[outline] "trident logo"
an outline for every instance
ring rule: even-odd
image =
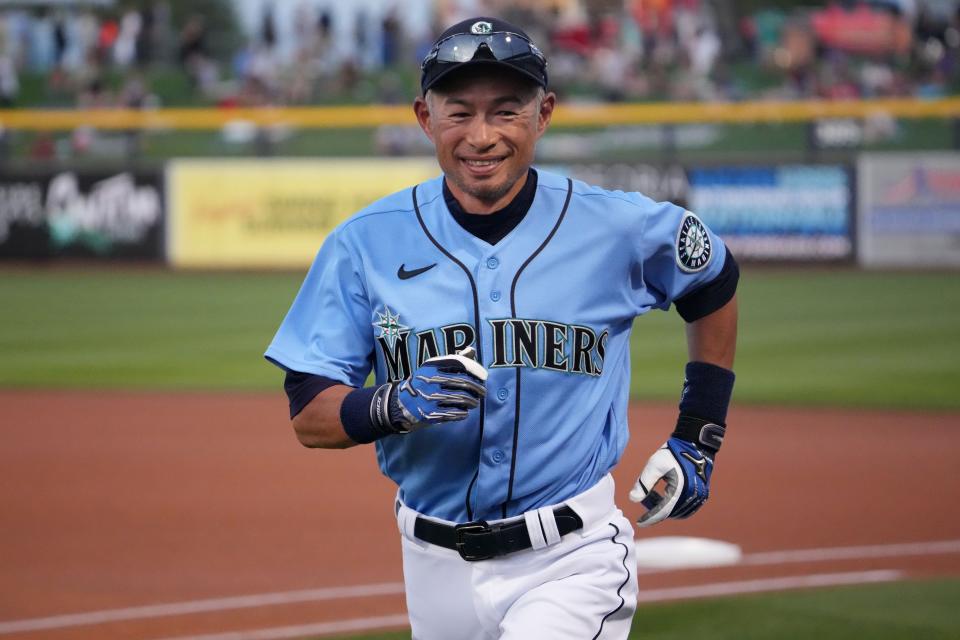
[[[478,35],[483,35],[487,34],[492,33],[493,29],[492,24],[488,22],[484,21],[480,21],[475,23],[471,27],[471,33]]]

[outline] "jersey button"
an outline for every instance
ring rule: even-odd
[[[498,463],[502,462],[505,456],[503,452],[499,450],[493,450],[491,457],[494,463]]]
[[[492,257],[488,259],[486,264],[489,269],[496,269],[499,265],[499,261],[496,257]]]
[[[501,294],[499,290],[495,290],[491,292],[490,297],[492,301],[496,302],[500,300],[501,296]]]
[[[497,392],[497,398],[502,401],[507,399],[506,398],[508,397],[508,393],[507,389],[503,388],[500,388]]]

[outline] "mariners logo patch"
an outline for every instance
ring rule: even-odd
[[[478,35],[483,35],[488,34],[493,32],[493,25],[489,22],[484,21],[480,21],[475,23],[471,26],[471,33]]]
[[[677,264],[684,272],[693,273],[703,270],[709,262],[712,255],[712,246],[706,228],[696,215],[688,211],[682,220],[677,238],[676,255]]]
[[[378,318],[377,322],[372,323],[373,327],[380,330],[380,335],[376,337],[385,339],[392,348],[403,332],[409,330],[409,328],[401,324],[399,314],[393,314],[388,307],[384,307],[385,313],[375,312]]]

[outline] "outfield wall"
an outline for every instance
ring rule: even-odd
[[[164,201],[163,172],[146,170],[128,171],[38,169],[27,171],[3,171],[0,175],[0,260],[30,260],[75,259],[161,261],[165,258],[164,233],[168,216]]]
[[[669,200],[696,212],[714,231],[721,235],[737,256],[745,261],[851,261],[854,254],[854,167],[839,164],[735,165],[710,166],[603,164],[543,165],[549,169],[611,189],[636,190],[658,200]]]
[[[858,245],[858,254],[861,264],[868,267],[960,267],[960,153],[888,154],[861,154],[858,163],[858,225],[861,230]]]
[[[178,268],[304,268],[311,262],[324,237],[345,218],[376,199],[438,174],[433,158],[389,159],[245,159],[175,160],[154,171],[93,172],[56,169],[0,173],[0,260],[54,260],[58,259],[129,260],[164,262]],[[856,262],[868,267],[960,267],[960,153],[859,154],[856,164],[786,164],[690,166],[679,164],[588,163],[542,164],[538,166],[605,187],[639,191],[655,199],[673,201],[698,213],[744,261],[787,262]]]
[[[166,185],[169,201],[167,260],[175,267],[200,268],[300,268],[311,264],[323,238],[352,213],[389,194],[432,177],[439,171],[433,159],[376,160],[292,160],[284,159],[250,160],[177,160],[168,164]]]

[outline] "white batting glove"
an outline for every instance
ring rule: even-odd
[[[631,501],[641,503],[648,511],[637,520],[638,527],[647,527],[669,518],[683,519],[693,514],[704,504],[709,496],[709,483],[713,468],[713,459],[692,443],[672,436],[649,460],[629,495]],[[655,491],[654,486],[662,480],[666,483],[663,494]]]

